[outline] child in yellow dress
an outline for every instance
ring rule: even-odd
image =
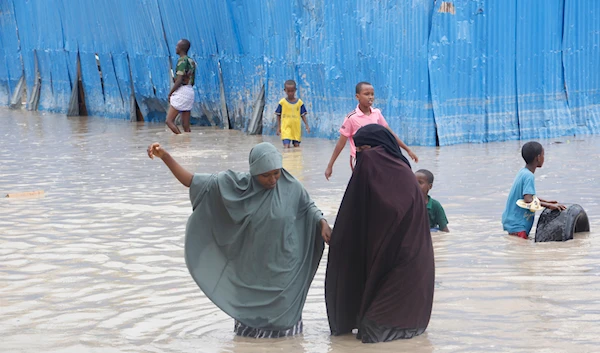
[[[310,133],[310,128],[307,122],[306,117],[307,112],[302,100],[295,97],[296,91],[296,82],[292,80],[285,81],[284,87],[287,97],[281,99],[275,113],[278,125],[277,134],[281,136],[281,139],[285,148],[289,148],[291,143],[295,147],[299,147],[301,142],[301,119],[304,123],[307,133]]]

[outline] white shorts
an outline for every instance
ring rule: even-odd
[[[193,86],[189,85],[183,85],[176,90],[170,97],[170,105],[175,109],[180,112],[184,112],[191,111],[194,101],[194,93]]]

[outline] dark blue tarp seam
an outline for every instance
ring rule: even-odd
[[[566,103],[568,111],[571,112],[569,99],[568,88],[565,71],[566,71],[565,66],[565,46],[564,48],[565,42],[565,28],[566,4],[568,0],[563,0],[562,26],[561,45],[561,55],[562,75],[563,83],[566,100]]]
[[[121,84],[119,79],[116,77],[118,77],[117,72],[115,66],[114,58],[112,54],[113,53],[108,53],[111,60],[111,63],[114,75],[115,75],[117,87],[119,91],[119,94],[121,99],[121,103],[125,105],[125,101],[123,96],[123,92],[121,88]]]
[[[440,145],[438,133],[438,128],[437,126],[435,110],[433,109],[433,105],[431,87],[431,70],[428,63],[427,68],[428,92],[429,100],[429,104],[431,107],[433,118],[435,133],[436,142],[436,146]],[[434,10],[435,12],[435,4],[436,0],[432,0],[432,10],[429,15],[429,24],[427,42],[427,51],[429,54],[429,45],[431,37],[431,32]]]
[[[517,127],[517,133],[520,140],[521,136],[521,125],[519,109],[519,101],[518,78],[518,61],[515,56],[514,68],[515,66],[515,85],[514,89],[515,89],[514,93],[515,97],[515,108]],[[515,53],[518,49],[518,21],[515,21],[515,36],[514,40],[515,46]],[[514,0],[515,4],[515,8],[516,8],[518,12],[518,5],[517,7],[518,0]],[[515,14],[518,16],[518,13]]]

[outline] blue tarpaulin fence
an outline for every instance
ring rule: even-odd
[[[597,133],[600,129],[600,1],[578,0],[460,0],[456,1],[414,0],[293,0],[221,1],[167,0],[0,0],[0,105],[8,105],[20,79],[24,75],[29,96],[40,74],[39,110],[66,113],[77,78],[77,59],[79,55],[86,109],[92,115],[128,119],[131,112],[130,98],[133,94],[146,121],[164,120],[175,59],[174,47],[179,38],[188,38],[192,44],[190,54],[198,64],[195,89],[197,100],[191,115],[200,123],[246,129],[263,86],[265,90],[264,133],[274,133],[275,122],[273,114],[287,78],[298,81],[299,95],[307,105],[313,136],[335,137],[345,115],[355,107],[354,85],[361,80],[375,84],[376,102],[393,129],[410,145],[428,145],[559,137],[567,135]]]

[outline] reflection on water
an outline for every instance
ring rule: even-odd
[[[521,164],[518,142],[452,146],[441,148],[413,148],[422,160],[412,168],[428,168],[436,175],[432,195],[444,205],[450,221],[451,234],[433,234],[437,268],[435,302],[428,333],[411,340],[373,346],[361,344],[351,336],[330,338],[323,296],[325,256],[309,293],[304,313],[305,332],[302,337],[266,341],[233,337],[233,322],[202,295],[190,277],[184,263],[182,246],[186,220],[191,211],[186,190],[171,175],[162,163],[148,159],[144,153],[148,144],[158,140],[187,168],[207,173],[226,169],[247,170],[249,148],[264,139],[260,136],[246,136],[239,132],[197,128],[190,134],[175,136],[160,125],[0,110],[0,194],[44,189],[46,197],[35,199],[0,199],[0,331],[3,352],[359,352],[375,350],[383,352],[595,352],[600,342],[600,243],[593,232],[600,226],[597,181],[600,170],[600,137],[563,138],[561,145],[542,140],[546,148],[546,165],[535,174],[540,196],[583,205],[591,220],[592,233],[579,235],[570,242],[538,244],[503,235],[499,219],[512,181]],[[284,167],[301,180],[332,223],[350,174],[346,150],[339,157],[331,183],[324,180],[323,173],[336,141],[306,139],[300,148],[284,152]],[[263,137],[279,146],[277,137]]]
[[[285,149],[283,155],[283,168],[285,169],[297,178],[300,182],[304,183],[304,154],[300,148],[292,148],[288,149]]]

